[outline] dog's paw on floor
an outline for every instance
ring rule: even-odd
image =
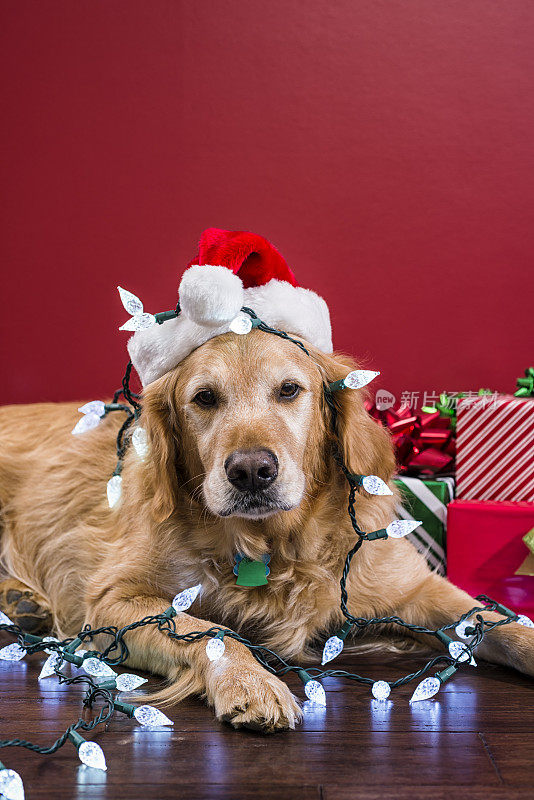
[[[210,694],[217,718],[228,723],[237,728],[242,727],[266,733],[287,729],[293,729],[302,716],[299,704],[285,683],[259,667],[256,669],[227,670],[213,682],[213,688]]]
[[[8,578],[0,583],[0,608],[11,620],[25,631],[34,634],[47,634],[52,628],[52,616],[44,598],[16,579]]]

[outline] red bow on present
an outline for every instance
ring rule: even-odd
[[[390,431],[396,452],[398,474],[417,476],[427,476],[454,472],[455,452],[455,437],[450,425],[450,418],[440,416],[440,411],[418,413],[407,406],[401,406],[396,409],[378,410],[376,405],[366,401],[366,407],[370,415],[381,425]]]

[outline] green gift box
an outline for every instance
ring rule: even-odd
[[[426,558],[428,563],[431,568],[441,574],[446,574],[446,538],[447,504],[454,499],[454,478],[450,477],[438,479],[422,479],[402,476],[393,480],[401,494],[401,507],[397,509],[398,516],[404,519],[414,519],[422,521],[422,525],[417,528],[407,537]]]

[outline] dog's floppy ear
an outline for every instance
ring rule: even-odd
[[[179,423],[173,402],[175,378],[171,373],[149,384],[143,395],[142,423],[147,432],[150,444],[149,456],[146,461],[146,476],[151,485],[152,503],[152,513],[155,521],[162,522],[170,517],[175,509],[181,468],[179,461],[179,452],[178,443],[180,438]]]
[[[365,389],[353,390],[348,388],[332,393],[331,398],[337,412],[336,417],[338,446],[345,463],[350,472],[361,474],[374,474],[387,481],[393,476],[395,465],[394,453],[389,433],[378,424],[366,411],[364,404],[367,394]],[[318,359],[326,384],[342,379],[352,370],[358,369],[358,365],[347,355],[338,353],[331,355],[321,355]],[[331,419],[331,412],[325,401],[325,416]]]

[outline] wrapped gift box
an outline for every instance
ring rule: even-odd
[[[454,478],[428,479],[421,479],[402,476],[394,481],[401,493],[402,506],[396,510],[400,518],[407,519],[418,519],[424,523],[407,537],[426,558],[431,568],[444,575],[446,571],[446,543],[447,505],[454,497]]]
[[[534,576],[534,527],[522,538],[528,550],[527,556],[520,566],[516,571],[516,575],[527,575]]]
[[[529,550],[522,539],[534,525],[534,503],[490,502],[455,500],[448,505],[447,548],[447,575],[451,581],[474,596],[484,593],[516,611],[530,616],[534,615],[534,576],[514,574],[524,562]]]
[[[534,400],[504,395],[490,395],[459,400],[457,408],[456,475],[457,481],[456,494],[459,499],[485,501],[534,502]]]

